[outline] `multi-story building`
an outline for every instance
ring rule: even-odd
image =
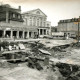
[[[21,7],[20,5],[18,9],[16,9],[11,7],[11,6],[7,4],[5,5],[0,5],[0,38],[4,37],[9,38],[14,38],[14,37],[19,39],[22,38],[34,38],[36,36],[41,35],[45,35],[49,34],[49,33],[50,29],[49,31],[51,25],[50,22],[46,21],[47,17],[40,9],[38,9],[26,12],[22,14],[21,13]]]
[[[76,37],[78,34],[78,26],[79,28],[80,20],[79,22],[80,16],[79,18],[75,18],[63,20],[61,20],[58,22],[57,31],[62,32],[64,32],[64,36],[65,34],[67,37],[67,35],[71,37]],[[79,24],[78,25],[78,23],[79,23]]]
[[[31,33],[31,35],[33,35],[38,33],[39,37],[43,35],[48,35],[50,32],[51,23],[48,21],[47,22],[47,17],[40,9],[36,9],[34,10],[33,10],[22,13],[23,20],[24,20],[23,24],[27,27],[32,28],[32,31],[30,31]],[[34,31],[34,34],[33,33]]]
[[[0,5],[0,37],[4,37],[11,38],[15,37],[16,38],[23,38],[27,35],[24,36],[24,35],[26,32],[24,34],[24,30],[25,31],[28,29],[24,26],[23,25],[23,21],[21,13],[21,9],[20,5],[18,9],[16,9],[11,7],[11,6],[7,4],[5,5]]]

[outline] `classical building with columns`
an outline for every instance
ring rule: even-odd
[[[23,24],[27,26],[25,27],[29,27],[34,29],[32,31],[31,34],[34,30],[35,28],[36,30],[35,29],[36,32],[35,33],[40,37],[44,35],[49,35],[50,34],[51,22],[47,21],[47,17],[40,9],[37,9],[33,10],[22,13],[23,20],[24,20]]]
[[[50,31],[50,26],[51,26],[50,22],[46,21],[47,17],[40,9],[38,9],[26,12],[21,14],[21,6],[18,7],[18,9],[12,8],[10,5],[6,4],[4,5],[0,5],[0,38],[3,38],[1,37],[6,38],[18,38],[16,39],[25,38],[32,38],[37,37],[41,35],[48,35]]]

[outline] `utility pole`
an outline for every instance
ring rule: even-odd
[[[80,18],[79,16],[78,23],[78,43],[79,41],[79,28]]]
[[[52,36],[52,26],[50,26],[50,36]]]
[[[66,22],[66,39],[68,39],[68,35],[67,32],[68,34],[67,29],[67,20]]]
[[[79,20],[78,22],[78,43],[79,41]]]
[[[78,32],[77,33],[77,39],[79,43],[79,26],[80,18],[78,18],[77,22],[74,22],[74,24],[77,24],[78,31],[77,29]]]

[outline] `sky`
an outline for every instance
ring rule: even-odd
[[[57,26],[57,25],[60,19],[61,20],[65,19],[78,18],[80,15],[80,0],[0,0],[0,3],[3,4],[9,4],[14,7],[17,8],[19,7],[17,6],[21,6],[21,8],[22,12],[23,12],[35,9],[39,8],[40,9],[47,15],[47,21],[50,21],[52,26]]]

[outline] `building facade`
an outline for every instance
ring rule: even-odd
[[[22,16],[24,21],[23,24],[27,27],[33,28],[34,29],[30,32],[34,35],[32,32],[33,32],[35,28],[35,32],[39,37],[43,35],[49,35],[50,32],[51,22],[47,21],[47,17],[40,9],[36,9],[34,10],[28,11],[23,13]]]
[[[79,24],[80,24],[80,21],[79,20],[80,18],[72,18],[72,19],[61,20],[58,22],[57,30],[58,32],[64,32],[64,34],[66,37],[67,35],[71,37],[76,37],[78,35],[78,26],[80,30],[80,27],[79,27],[80,25]],[[78,24],[79,23],[79,24]]]
[[[18,9],[16,9],[11,7],[11,6],[7,4],[5,5],[0,5],[0,38],[4,37],[5,38],[15,38],[13,37],[18,38],[24,38],[24,36],[25,38],[24,33],[25,35],[24,30],[28,30],[24,28],[26,27],[24,26],[23,25],[23,21],[21,13],[21,9],[20,5]]]
[[[49,34],[49,30],[51,25],[50,22],[46,21],[47,17],[40,9],[38,9],[26,12],[22,14],[21,13],[21,6],[18,7],[18,9],[13,8],[9,5],[8,4],[4,5],[0,5],[0,38],[4,37],[5,38],[18,38],[16,39],[24,38],[22,39],[27,38],[33,38],[37,37],[41,35],[45,35]]]

